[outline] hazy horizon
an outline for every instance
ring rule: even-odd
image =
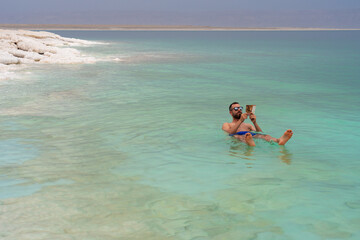
[[[353,0],[342,1],[336,0],[329,0],[305,1],[295,0],[291,1],[279,0],[268,1],[264,0],[253,1],[247,0],[229,0],[222,2],[207,0],[188,1],[190,0],[176,1],[154,0],[153,1],[135,0],[131,1],[127,0],[106,0],[101,2],[80,0],[76,1],[65,0],[61,1],[54,1],[36,0],[32,1],[20,0],[15,2],[5,0],[0,11],[0,23],[5,24],[100,24],[123,25],[182,25],[228,27],[324,27],[347,28],[360,28],[360,2]]]

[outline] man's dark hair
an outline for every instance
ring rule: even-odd
[[[231,103],[229,107],[229,111],[231,111],[231,109],[232,105],[236,104],[240,104],[238,102],[235,102]]]

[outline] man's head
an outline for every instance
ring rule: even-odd
[[[232,116],[235,119],[239,119],[241,118],[242,110],[243,109],[238,102],[232,102],[234,103],[230,104],[229,108],[229,112]]]

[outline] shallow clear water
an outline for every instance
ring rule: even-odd
[[[102,41],[110,44],[78,49],[103,60],[95,64],[77,65],[38,65],[23,69],[19,79],[0,83],[0,151],[0,239],[360,239],[360,213],[359,169],[360,119],[360,56],[360,31],[286,32],[127,32],[105,31],[57,31],[61,36]],[[227,108],[232,101],[239,101],[241,105],[256,104],[257,120],[263,131],[275,137],[280,137],[286,129],[293,129],[294,135],[285,148],[256,139],[256,148],[251,148],[225,135],[221,130],[222,122],[231,121]],[[112,61],[117,58],[124,61]]]

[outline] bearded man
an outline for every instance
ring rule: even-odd
[[[222,129],[230,135],[244,142],[250,146],[255,146],[254,138],[258,138],[263,139],[267,141],[272,141],[277,143],[280,145],[285,145],[292,136],[293,134],[292,130],[288,129],[280,138],[274,138],[269,135],[262,134],[262,130],[258,124],[256,120],[256,115],[252,113],[242,113],[243,107],[237,102],[233,102],[229,107],[229,112],[233,119],[232,122],[223,124]],[[248,123],[243,122],[249,117],[253,125]]]

